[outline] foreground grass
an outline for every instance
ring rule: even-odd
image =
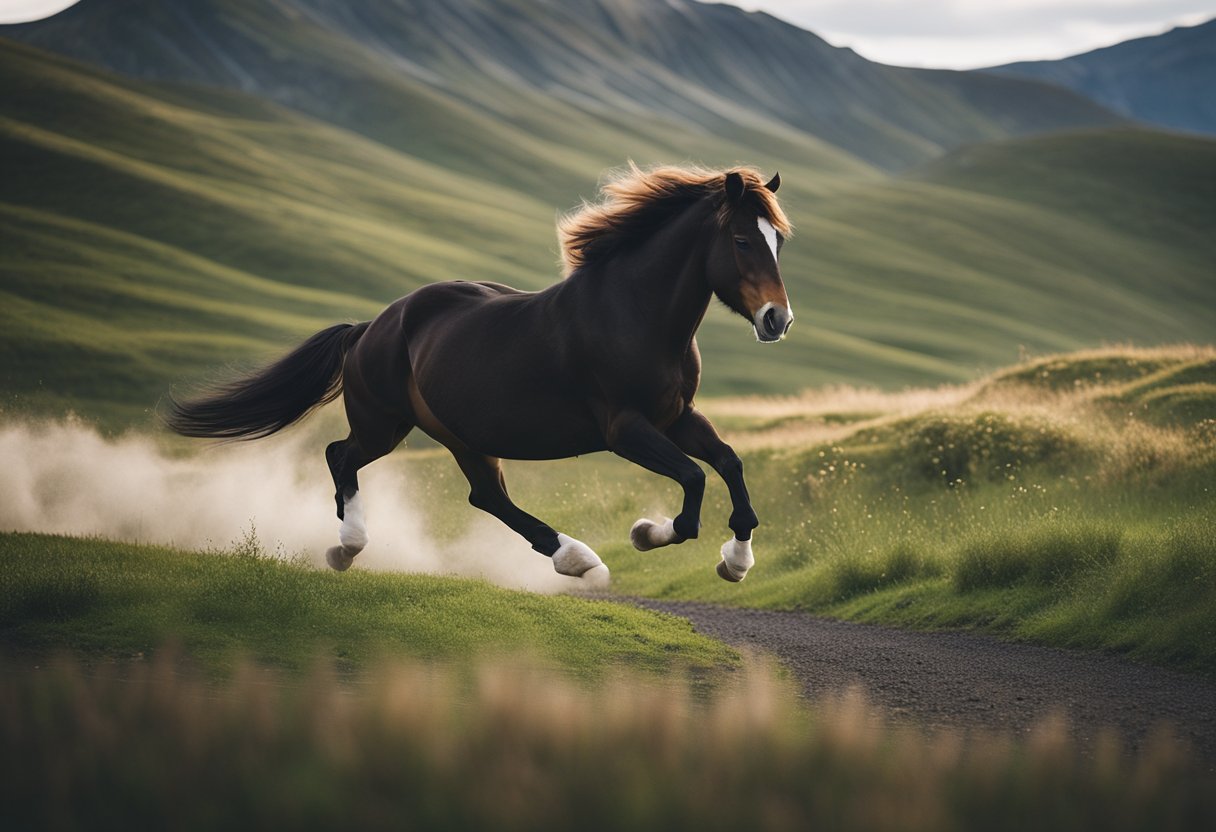
[[[111,676],[70,662],[33,674],[6,667],[0,673],[0,801],[13,828],[519,829],[882,830],[1042,829],[1163,830],[1205,828],[1216,822],[1216,781],[1172,738],[1160,734],[1136,757],[1124,756],[1114,736],[1100,737],[1089,756],[1081,756],[1060,723],[1045,723],[1027,737],[934,735],[881,723],[857,696],[849,695],[808,708],[763,669],[752,668],[732,687],[707,697],[679,693],[625,673],[593,689],[545,671],[488,663],[467,674],[425,665],[396,665],[353,687],[321,672],[306,683],[250,670],[221,685],[202,683],[164,657]]]
[[[560,464],[511,465],[507,475],[518,502],[595,546],[612,568],[617,592],[814,612],[847,618],[916,627],[975,627],[1007,637],[1078,647],[1107,649],[1216,676],[1216,351],[1206,347],[1155,350],[1116,349],[1033,361],[963,388],[888,394],[838,389],[795,399],[711,401],[705,405],[742,453],[761,525],[755,536],[758,564],[742,585],[726,584],[713,573],[730,509],[723,486],[710,475],[701,539],[650,553],[633,552],[625,535],[634,518],[669,513],[679,505],[675,486],[606,456]],[[410,463],[424,472],[433,505],[455,518],[464,487],[448,460],[420,455]]]
[[[726,646],[694,633],[686,621],[614,603],[503,590],[480,581],[427,576],[318,571],[267,557],[250,538],[225,553],[199,554],[163,548],[28,534],[0,534],[0,562],[5,563],[5,579],[0,584],[0,642],[7,648],[44,654],[65,648],[95,659],[141,658],[168,641],[178,644],[210,670],[227,673],[242,656],[298,671],[322,655],[356,671],[385,656],[462,661],[503,652],[524,653],[584,677],[598,676],[618,664],[655,672],[733,665],[738,657]]]

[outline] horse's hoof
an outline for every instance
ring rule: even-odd
[[[354,555],[348,551],[347,547],[341,546],[336,546],[328,549],[326,553],[326,561],[331,568],[337,571],[346,571],[352,564],[354,559]]]
[[[606,576],[607,568],[597,554],[585,544],[564,534],[558,534],[559,548],[552,556],[555,571],[563,575],[582,578],[592,571],[601,568]]]
[[[732,573],[724,559],[718,563],[716,569],[717,573],[721,578],[730,582],[740,582],[746,575],[738,576]]]
[[[594,591],[603,591],[608,589],[611,581],[610,572],[607,566],[602,564],[591,568],[581,576],[580,580],[582,580],[586,589]]]
[[[716,568],[718,575],[725,580],[732,582],[741,582],[755,563],[750,540],[742,541],[732,538],[725,543],[721,548],[722,561],[720,561]]]
[[[634,523],[630,531],[630,539],[635,549],[639,551],[647,551],[674,543],[679,542],[679,538],[674,529],[674,523],[673,519],[665,518],[659,522],[652,521],[643,517]]]

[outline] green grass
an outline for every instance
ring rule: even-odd
[[[252,536],[225,552],[199,553],[97,540],[10,533],[0,535],[0,556],[7,572],[0,588],[0,640],[7,649],[46,655],[66,650],[97,660],[142,658],[173,642],[210,670],[227,674],[242,658],[298,671],[325,657],[350,670],[363,671],[380,659],[431,659],[457,662],[506,654],[523,654],[584,677],[597,677],[620,665],[655,673],[734,665],[737,654],[716,641],[694,634],[686,621],[606,601],[507,591],[479,581],[427,576],[318,571],[266,556]]]

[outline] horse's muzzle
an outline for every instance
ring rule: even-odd
[[[766,343],[778,341],[787,333],[793,321],[793,314],[789,308],[770,302],[763,305],[755,314],[753,322],[757,340]]]

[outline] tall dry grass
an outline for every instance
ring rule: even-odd
[[[1208,420],[1184,410],[1172,419],[1161,408],[1178,402],[1159,395],[1170,393],[1204,398],[1205,407],[1216,393],[1216,347],[1191,345],[1150,348],[1114,347],[1045,357],[1019,365],[968,384],[893,391],[837,385],[782,397],[742,397],[705,400],[703,410],[720,422],[727,439],[739,450],[790,450],[849,440],[860,433],[898,431],[902,426],[942,416],[961,421],[995,413],[1018,424],[1067,433],[1110,457],[1109,476],[1116,477],[1159,459],[1185,456],[1195,436],[1206,437],[1212,430]]]
[[[626,674],[591,689],[543,670],[498,663],[463,668],[411,664],[382,669],[374,678],[342,682],[321,670],[304,684],[249,666],[227,683],[204,683],[171,657],[105,671],[68,661],[32,673],[9,662],[0,676],[0,800],[9,829],[143,828],[438,829],[661,829],[736,830],[1167,829],[1202,828],[1216,822],[1216,780],[1164,734],[1134,758],[1123,754],[1115,737],[1105,737],[1084,757],[1059,721],[1048,721],[1027,736],[928,734],[883,722],[855,692],[806,707],[769,669],[754,665],[711,695],[680,685],[660,685]]]

